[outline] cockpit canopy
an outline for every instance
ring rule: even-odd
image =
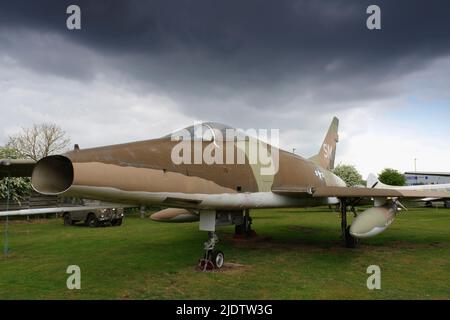
[[[231,141],[248,140],[249,136],[239,129],[236,129],[230,126],[223,124],[215,122],[204,122],[202,123],[197,123],[191,126],[176,131],[163,137],[166,138],[177,141],[181,140],[204,141]]]

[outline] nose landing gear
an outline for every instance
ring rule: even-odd
[[[208,232],[208,240],[204,244],[204,248],[205,252],[203,258],[200,259],[198,263],[198,268],[203,271],[211,271],[215,269],[221,269],[224,264],[224,256],[223,252],[214,249],[216,245],[219,241],[219,239],[215,232]]]

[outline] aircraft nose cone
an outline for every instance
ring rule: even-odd
[[[374,207],[365,211],[356,218],[353,222],[351,226],[349,231],[352,236],[358,238],[367,238],[372,237],[379,234],[385,230],[392,222],[394,218],[394,215],[390,209],[385,207]]]

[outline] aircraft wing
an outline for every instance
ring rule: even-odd
[[[334,187],[324,186],[322,187],[313,187],[306,189],[300,189],[285,187],[279,188],[272,190],[274,193],[292,196],[308,196],[316,198],[325,197],[350,198],[368,198],[379,197],[402,198],[414,198],[418,199],[425,198],[450,198],[450,192],[430,190],[405,190],[395,189],[373,188],[349,187]]]
[[[0,211],[0,217],[5,216],[10,216],[31,215],[40,214],[55,213],[72,212],[81,211],[96,210],[101,209],[124,208],[130,208],[135,206],[119,204],[111,203],[106,204],[95,205],[83,206],[64,206],[49,208],[38,208],[17,210],[5,211]]]
[[[441,193],[450,193],[450,184],[421,185],[404,186],[398,187],[390,185],[384,184],[377,178],[375,174],[371,173],[367,179],[367,188],[386,189],[394,189],[402,191],[408,190],[409,191],[424,191],[433,192],[433,196],[421,198],[419,199],[415,199],[416,201],[420,201],[427,202],[432,201],[445,200],[441,197],[435,196],[434,195]]]
[[[327,197],[350,198],[379,197],[406,198],[424,198],[428,197],[439,198],[450,198],[450,192],[437,191],[427,190],[410,190],[388,189],[361,188],[347,187],[319,187],[314,189],[313,193],[313,197]]]
[[[31,177],[34,166],[36,162],[34,160],[22,159],[0,159],[0,178],[9,177]]]

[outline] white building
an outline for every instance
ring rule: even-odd
[[[436,184],[450,184],[450,173],[438,172],[406,172],[404,173],[406,180],[406,185],[415,185]]]

